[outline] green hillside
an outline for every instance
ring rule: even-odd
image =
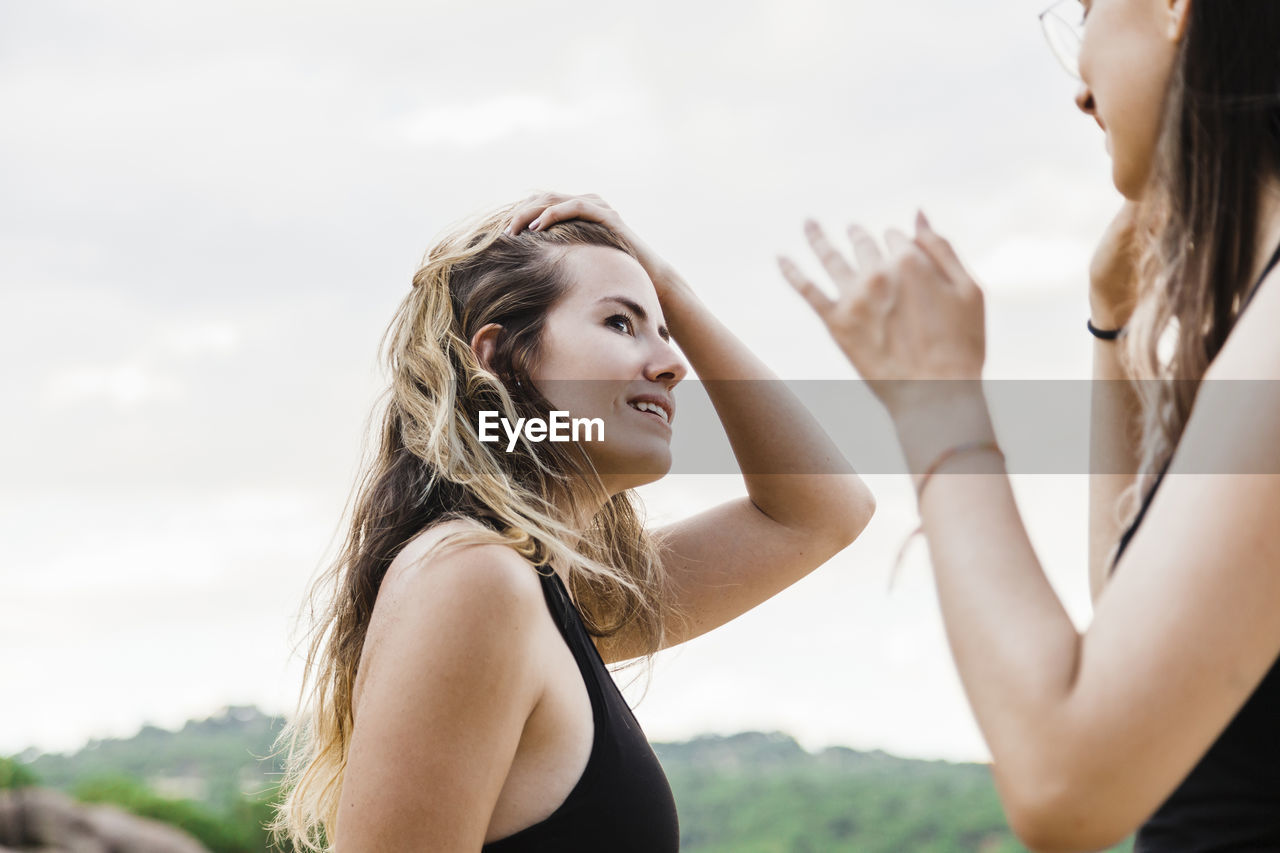
[[[836,747],[811,755],[785,734],[746,733],[729,737],[703,737],[687,743],[655,745],[678,798],[684,850],[708,853],[823,853],[839,851],[940,853],[944,851],[983,851],[989,853],[1023,850],[1007,827],[987,770],[984,766],[905,760],[877,752],[863,753]]]
[[[785,734],[746,733],[726,737],[704,736],[687,742],[654,744],[672,785],[679,809],[683,853],[890,853],[1001,853],[1024,850],[1008,830],[986,766],[906,759],[837,747],[810,754]],[[172,732],[148,725],[132,738],[95,740],[73,755],[24,753],[11,762],[0,761],[0,785],[32,781],[67,791],[81,799],[116,802],[136,812],[183,825],[217,853],[262,853],[265,840],[257,825],[266,818],[280,764],[266,757],[282,722],[250,706],[236,706]]]
[[[131,738],[93,740],[76,753],[66,755],[25,753],[18,757],[48,786],[71,792],[76,784],[100,776],[124,776],[134,779],[160,795],[196,801],[219,812],[232,808],[243,796],[259,794],[273,788],[281,768],[278,761],[258,760],[269,752],[282,721],[264,714],[254,706],[231,706],[209,719],[188,721],[180,730],[170,731],[147,724]]]

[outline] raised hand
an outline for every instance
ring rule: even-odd
[[[654,284],[660,300],[664,300],[674,280],[678,279],[670,265],[634,234],[618,214],[603,198],[596,194],[574,195],[549,192],[531,195],[517,206],[507,230],[508,235],[518,234],[526,228],[536,231],[565,220],[580,219],[595,222],[605,226],[622,238],[630,245]]]
[[[1103,328],[1119,328],[1127,322],[1137,299],[1141,208],[1138,202],[1126,200],[1104,233],[1095,251],[1090,266],[1090,300],[1093,323]]]
[[[836,286],[837,294],[833,299],[806,276],[790,258],[778,258],[784,276],[817,313],[838,345],[891,413],[918,400],[920,394],[929,393],[940,384],[901,381],[927,379],[980,379],[985,355],[983,293],[965,269],[948,242],[934,232],[923,214],[918,214],[914,238],[892,228],[885,236],[884,250],[866,230],[854,224],[847,231],[853,250],[853,262],[834,246],[816,222],[806,222],[805,231],[811,246]]]

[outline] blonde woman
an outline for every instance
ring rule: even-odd
[[[890,231],[882,248],[864,229],[852,228],[852,262],[812,224],[808,236],[842,295],[832,301],[788,261],[782,267],[887,407],[914,472],[948,637],[963,683],[994,760],[994,776],[1011,824],[1028,846],[1043,851],[1096,850],[1137,831],[1137,851],[1278,851],[1280,838],[1280,480],[1276,451],[1280,444],[1280,269],[1280,2],[1260,0],[1064,0],[1043,15],[1068,65],[1083,80],[1076,102],[1105,131],[1116,186],[1129,200],[1093,259],[1091,299],[1096,385],[1092,427],[1098,470],[1141,472],[1145,476],[1098,475],[1090,484],[1090,569],[1096,607],[1088,631],[1078,633],[1042,572],[1016,509],[979,381],[984,357],[983,295],[950,247],[920,215],[913,235]],[[1246,407],[1239,386],[1220,380],[1256,380]],[[1137,507],[1121,499],[1132,485]]]
[[[873,513],[873,499],[856,474],[743,475],[748,495],[657,531],[645,530],[632,488],[659,479],[670,468],[675,387],[689,372],[674,341],[702,380],[762,380],[773,374],[715,318],[686,282],[644,245],[599,198],[548,194],[490,214],[448,236],[430,250],[390,328],[386,355],[392,378],[377,457],[359,487],[346,545],[325,579],[332,588],[315,630],[307,666],[308,701],[290,731],[288,795],[274,829],[299,846],[342,851],[593,851],[675,852],[679,842],[675,805],[662,768],[604,665],[646,656],[714,629],[794,583],[852,542]],[[708,382],[707,389],[743,471],[833,471],[844,460],[821,429],[779,382]],[[602,435],[559,444],[518,433],[515,441],[482,442],[481,414],[546,419],[553,410],[602,425]]]

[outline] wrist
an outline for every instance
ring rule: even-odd
[[[921,506],[926,487],[935,474],[945,467],[953,465],[957,466],[967,461],[965,457],[981,454],[988,454],[999,460],[999,464],[1003,468],[1005,461],[1004,455],[997,443],[993,440],[965,442],[951,446],[939,454],[922,474],[913,477],[917,496],[917,506]]]
[[[909,390],[890,411],[909,471],[915,479],[919,478],[940,455],[953,447],[972,442],[995,441],[995,433],[980,379],[970,380],[936,380],[912,382]]]
[[[687,286],[683,279],[671,264],[628,229],[623,226],[620,232],[624,240],[631,248],[635,258],[640,263],[660,294],[665,290],[673,290]]]
[[[986,408],[985,392],[980,378],[965,379],[910,379],[890,380],[887,384],[892,384],[892,395],[884,394],[885,406],[898,429],[909,428],[918,423],[928,422],[956,411],[975,412]]]
[[[1095,328],[1106,330],[1117,330],[1126,326],[1133,312],[1133,306],[1129,304],[1119,304],[1112,300],[1108,300],[1100,297],[1095,294],[1090,297],[1090,321]]]
[[[699,300],[694,290],[682,276],[671,267],[666,265],[649,271],[650,278],[654,285],[664,312],[675,310],[682,304],[698,304]]]
[[[1122,326],[1111,328],[1101,328],[1090,319],[1086,321],[1086,327],[1090,334],[1099,340],[1107,342],[1114,342],[1121,338],[1127,330],[1127,326]]]

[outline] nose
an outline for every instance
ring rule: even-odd
[[[1078,108],[1087,115],[1093,116],[1095,113],[1095,104],[1093,96],[1087,84],[1082,83],[1075,97],[1075,102]]]
[[[672,344],[661,340],[657,345],[645,368],[645,377],[650,381],[662,384],[669,388],[673,387],[687,375],[689,368]]]

